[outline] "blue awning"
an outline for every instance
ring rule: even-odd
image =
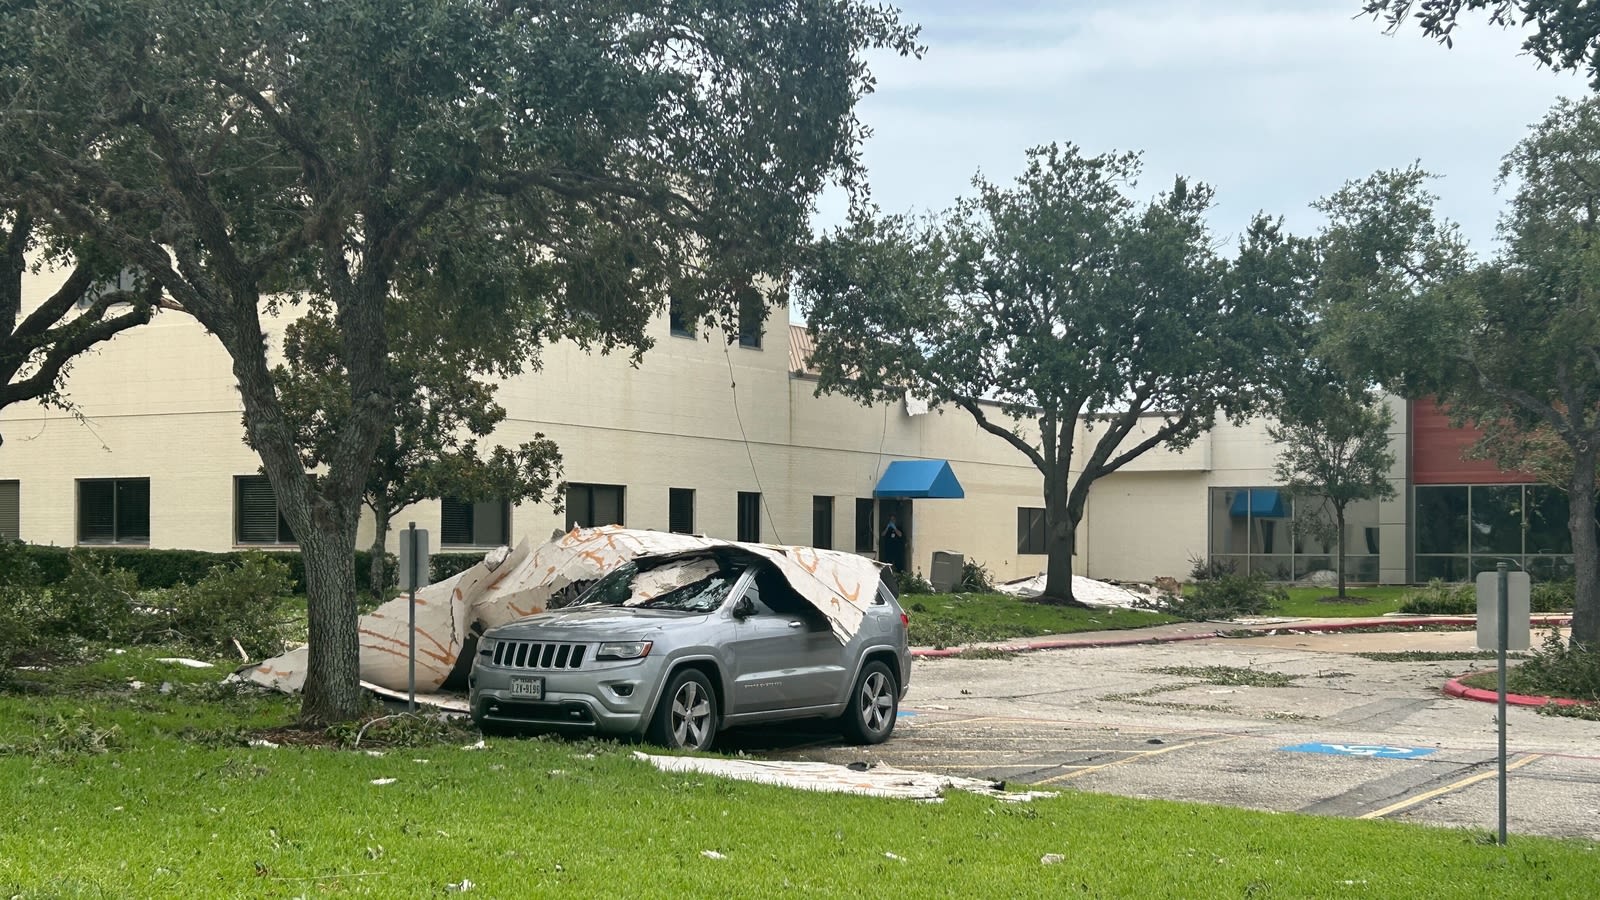
[[[1284,492],[1278,489],[1252,489],[1239,491],[1235,496],[1230,511],[1231,518],[1244,518],[1247,514],[1255,518],[1288,518],[1285,501]]]
[[[964,491],[947,460],[892,461],[882,475],[874,491],[874,496],[882,498],[908,498],[959,499],[964,498]]]

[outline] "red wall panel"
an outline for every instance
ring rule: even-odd
[[[1481,437],[1481,431],[1474,428],[1451,428],[1448,416],[1433,400],[1424,399],[1410,402],[1412,461],[1412,483],[1417,484],[1507,484],[1536,482],[1536,478],[1526,473],[1502,471],[1490,460],[1466,460],[1461,457]]]

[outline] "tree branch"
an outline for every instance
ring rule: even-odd
[[[956,405],[970,413],[981,428],[1008,441],[1014,447],[1026,455],[1042,473],[1046,470],[1046,461],[1039,451],[1014,433],[989,420],[977,401],[967,398],[959,398],[954,401]]]

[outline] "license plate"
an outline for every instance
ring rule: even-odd
[[[512,696],[538,700],[543,698],[544,692],[544,677],[530,677],[512,676],[510,683],[510,692]]]

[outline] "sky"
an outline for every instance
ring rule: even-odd
[[[1145,169],[1136,193],[1153,197],[1179,173],[1217,188],[1211,227],[1228,247],[1258,209],[1284,216],[1291,231],[1310,234],[1322,220],[1308,204],[1352,179],[1417,161],[1440,177],[1433,185],[1442,213],[1459,223],[1478,254],[1492,253],[1497,218],[1508,196],[1495,190],[1500,160],[1559,97],[1586,94],[1583,78],[1542,69],[1520,51],[1520,35],[1492,27],[1479,14],[1462,21],[1451,49],[1424,37],[1414,27],[1392,36],[1370,18],[1355,16],[1361,0],[899,0],[906,21],[920,24],[927,53],[919,60],[878,53],[868,59],[879,85],[857,110],[874,133],[863,150],[874,201],[889,212],[942,210],[970,191],[970,179],[980,170],[989,180],[1008,184],[1022,169],[1026,148],[1054,141],[1076,143],[1088,152],[1142,151]],[[844,221],[845,195],[836,189],[822,197],[815,223],[823,229]]]

